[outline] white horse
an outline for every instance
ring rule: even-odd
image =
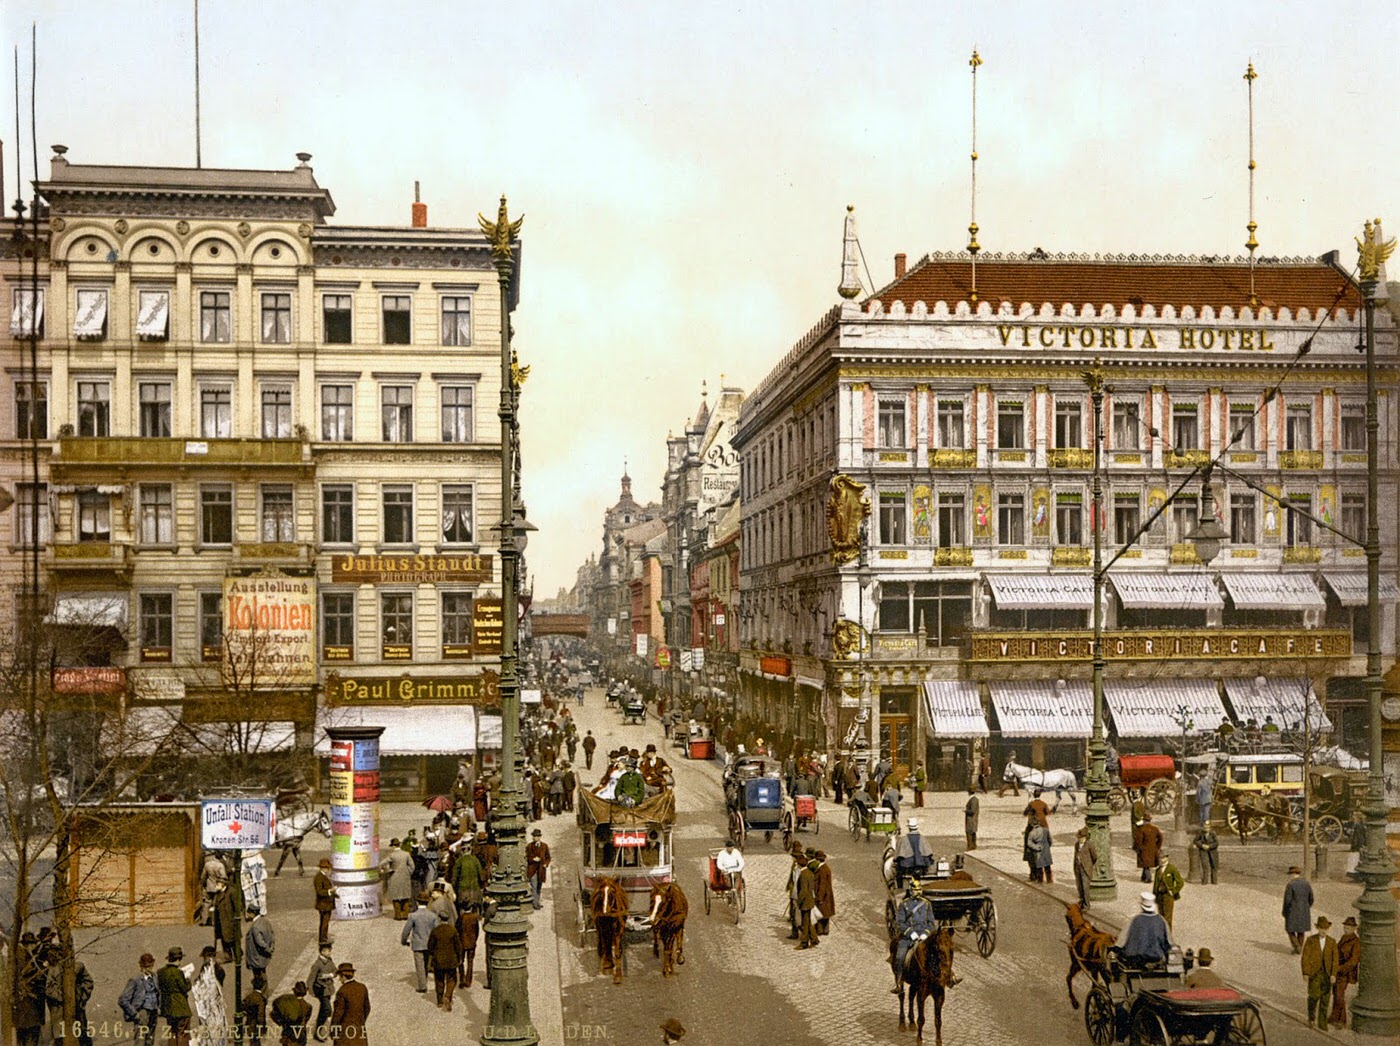
[[[325,810],[319,811],[300,811],[277,819],[273,844],[281,849],[281,856],[274,872],[274,877],[278,876],[289,855],[296,859],[300,875],[305,874],[300,853],[301,845],[306,835],[316,830],[329,839],[332,833],[329,816]]]
[[[1072,803],[1072,809],[1077,811],[1077,796],[1078,782],[1074,771],[1067,769],[1059,769],[1047,771],[1039,770],[1010,761],[1006,765],[1002,780],[1009,782],[1015,781],[1018,785],[1043,791],[1055,790],[1055,803],[1051,810],[1057,810],[1063,795],[1068,793]]]

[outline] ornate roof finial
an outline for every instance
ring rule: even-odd
[[[511,223],[508,215],[506,195],[502,194],[500,201],[497,220],[493,223],[479,214],[479,225],[490,244],[493,258],[499,261],[509,261],[513,259],[512,242],[518,235],[523,222],[523,216]]]
[[[863,288],[858,275],[857,258],[858,248],[853,205],[848,205],[844,224],[843,245],[842,278],[837,291],[842,298],[850,300],[859,296]]]
[[[971,166],[971,209],[967,250],[971,256],[971,285],[970,300],[975,304],[978,300],[976,285],[976,257],[981,248],[977,240],[978,226],[976,219],[976,165],[978,158],[976,139],[976,95],[977,69],[984,63],[975,47],[968,65],[971,67],[972,79]]]
[[[1359,278],[1362,283],[1380,281],[1384,264],[1396,248],[1396,240],[1384,241],[1382,237],[1381,219],[1379,217],[1365,223],[1364,239],[1357,239]]]
[[[1253,85],[1258,75],[1250,61],[1243,79],[1247,82],[1248,106],[1248,144],[1249,158],[1248,162],[1249,182],[1249,219],[1247,226],[1249,236],[1245,245],[1249,251],[1250,281],[1250,306],[1257,308],[1259,304],[1255,284],[1255,256],[1259,245],[1256,236],[1257,224],[1255,220],[1255,179],[1256,163],[1254,157],[1253,111]]]

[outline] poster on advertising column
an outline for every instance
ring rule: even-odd
[[[275,690],[316,683],[316,583],[314,578],[294,577],[271,571],[250,576],[226,578],[223,584],[223,673],[225,684],[236,691]]]
[[[378,867],[379,863],[380,727],[333,727],[328,730],[331,742],[329,783],[332,839],[331,848],[332,878],[336,888],[335,919],[374,918],[379,912]]]

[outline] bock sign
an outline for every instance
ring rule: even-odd
[[[268,573],[246,577],[226,578],[223,587],[224,658],[223,669],[225,684],[238,691],[280,689],[292,686],[309,686],[316,682],[316,580]]]

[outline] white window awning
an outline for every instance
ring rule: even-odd
[[[989,688],[1002,735],[1008,737],[1085,738],[1091,734],[1093,719],[1093,694],[1089,682],[1066,680],[1062,689],[1058,683],[1046,680],[991,682]]]
[[[141,292],[136,332],[138,338],[153,339],[163,339],[167,337],[170,299],[169,291]]]
[[[803,686],[820,691],[825,690],[825,685],[823,681],[815,678],[799,675],[794,677],[799,686]]]
[[[329,756],[331,743],[326,728],[331,727],[379,726],[385,728],[380,740],[380,752],[382,756],[431,755],[469,755],[477,750],[477,724],[476,707],[468,705],[434,705],[413,707],[346,706],[324,708],[318,713],[315,752],[318,756]]]
[[[1366,572],[1323,572],[1323,579],[1343,606],[1357,607],[1366,606],[1368,601],[1368,584]],[[1384,602],[1392,602],[1400,600],[1400,588],[1393,577],[1382,573],[1379,579],[1379,597]]]
[[[1069,609],[1092,609],[1093,591],[1092,578],[1086,574],[1042,575],[986,574],[985,579],[990,586],[998,609],[1007,610]]]
[[[94,627],[125,628],[128,620],[128,596],[121,592],[69,592],[58,594],[52,611],[45,619],[45,624]]]
[[[161,752],[175,753],[186,748],[187,735],[181,722],[182,704],[130,707],[124,716],[108,716],[104,722],[99,739],[99,747],[105,758],[146,758]]]
[[[1302,574],[1222,573],[1221,578],[1236,608],[1242,610],[1269,610],[1302,611],[1325,608],[1326,602],[1321,592],[1309,576]]]
[[[296,734],[295,723],[288,721],[252,722],[222,722],[185,725],[182,746],[187,752],[226,754],[254,754],[287,752],[295,747]]]
[[[1304,721],[1304,699],[1307,695],[1309,724],[1311,730],[1332,731],[1333,725],[1325,714],[1310,683],[1305,677],[1293,678],[1238,678],[1225,680],[1225,688],[1238,725],[1244,725],[1251,717],[1261,729],[1269,718],[1282,730],[1301,729]]]
[[[11,335],[15,338],[26,337],[40,329],[42,325],[44,309],[44,289],[39,289],[36,293],[28,288],[15,288],[14,292],[11,323]]]
[[[1223,600],[1207,573],[1191,573],[1152,574],[1146,573],[1111,573],[1109,577],[1125,609],[1214,609],[1223,607]]]
[[[92,291],[78,290],[77,299],[72,336],[79,339],[89,339],[101,337],[104,331],[107,316],[108,296],[105,291]]]
[[[925,682],[924,687],[926,705],[929,715],[929,734],[936,737],[957,738],[988,737],[989,731],[977,683],[963,680]]]
[[[1119,738],[1154,737],[1180,737],[1183,727],[1181,716],[1184,708],[1188,732],[1196,734],[1216,731],[1226,717],[1215,680],[1202,679],[1136,679],[1132,680],[1104,680],[1105,701],[1111,713]]]

